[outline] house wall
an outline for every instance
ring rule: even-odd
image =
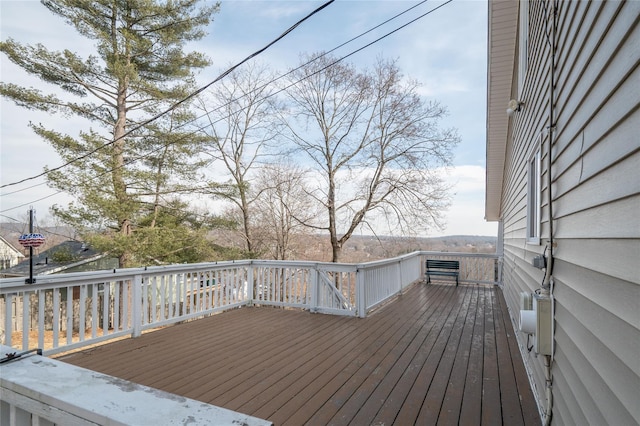
[[[550,79],[550,44],[544,32],[551,34],[551,11],[544,8],[556,3],[558,7],[557,22],[554,107],[555,127],[551,157],[553,235],[554,239],[555,352],[553,362],[553,425],[598,424],[623,425],[640,424],[640,66],[640,2],[584,1],[544,2],[531,0],[529,4],[529,61],[522,92],[518,94],[517,71],[514,75],[512,97],[524,102],[523,109],[511,118],[502,192],[501,213],[504,235],[504,294],[512,314],[519,313],[519,295],[521,291],[531,292],[540,287],[544,272],[531,266],[532,257],[544,253],[549,240],[550,230],[547,176],[549,155]],[[527,243],[526,236],[527,194],[527,162],[536,144],[542,144],[542,179],[541,244]],[[540,403],[545,406],[543,357],[530,352],[525,356]],[[526,335],[518,333],[522,346],[526,346]]]
[[[10,245],[2,238],[0,238],[0,270],[4,269],[9,268],[18,264],[24,257],[20,252]]]

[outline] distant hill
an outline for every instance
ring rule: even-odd
[[[341,262],[352,263],[364,262],[388,258],[420,250],[431,251],[477,253],[496,253],[497,236],[456,235],[439,237],[407,237],[387,236],[353,235],[343,248]],[[331,249],[328,236],[315,234],[301,234],[293,237],[291,260],[331,261]],[[77,234],[73,228],[62,226],[53,226],[49,227],[40,227],[35,231],[44,234],[47,239],[45,245],[37,250],[42,252],[63,242],[78,239]],[[28,224],[6,222],[0,224],[0,235],[17,248],[21,249],[17,238],[28,230]],[[242,237],[233,231],[215,230],[210,232],[208,238],[225,247],[242,247]]]
[[[343,249],[343,258],[345,262],[355,262],[382,259],[421,250],[432,251],[474,253],[495,253],[496,249],[497,237],[483,236],[454,235],[456,236],[431,237],[385,237],[363,236],[353,236],[347,243]]]

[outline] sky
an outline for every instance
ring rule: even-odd
[[[423,236],[464,235],[496,235],[498,225],[484,221],[486,113],[486,75],[487,5],[485,0],[454,0],[449,3],[393,0],[337,0],[302,24],[258,57],[260,62],[281,73],[297,65],[301,54],[330,50],[416,5],[411,11],[333,52],[338,58],[351,54],[346,60],[362,70],[371,66],[377,58],[395,59],[405,76],[421,82],[420,94],[427,100],[437,100],[448,108],[449,113],[442,126],[457,128],[462,140],[456,150],[453,165],[445,174],[447,182],[453,184],[452,205],[445,215],[446,227]],[[221,9],[208,29],[208,37],[188,47],[206,54],[214,63],[198,75],[198,81],[203,85],[216,78],[222,70],[263,47],[324,2],[312,1],[236,1],[221,1]],[[28,122],[41,123],[76,135],[73,130],[81,127],[82,123],[72,118],[25,110],[5,99],[0,99],[0,184],[5,185],[40,174],[45,166],[52,168],[62,163],[56,152],[30,130]],[[93,49],[92,42],[81,37],[73,29],[35,0],[0,0],[0,39],[5,40],[10,37],[27,44],[42,43],[51,50],[67,49],[83,54]],[[49,207],[54,204],[66,205],[72,199],[47,187],[43,177],[0,189],[0,221],[26,218],[29,207],[34,206],[39,222],[48,221]],[[2,55],[0,59],[0,76],[3,81],[48,90],[52,87],[27,74]],[[366,48],[355,51],[441,5],[443,6]]]

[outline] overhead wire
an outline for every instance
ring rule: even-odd
[[[360,51],[374,44],[405,27],[429,14],[454,0],[450,0],[425,13],[392,31],[338,59],[326,66],[314,72],[263,98],[263,100],[276,95],[282,92],[304,80],[325,70]],[[401,15],[427,1],[425,0],[420,3],[393,17],[360,35],[353,38],[328,52],[318,56],[295,69],[273,80],[273,82],[305,66],[342,46],[356,39],[389,21]],[[167,146],[176,142],[174,141],[162,146],[148,153],[129,160],[124,164],[94,177],[94,179],[109,173],[134,162],[147,157],[153,153],[163,149]],[[52,197],[65,191],[57,191],[57,192],[28,203],[26,203],[2,211],[9,211]],[[196,130],[202,130],[226,118],[223,117]],[[194,190],[206,190],[210,188],[194,188]],[[266,86],[266,84],[254,90],[260,90]],[[201,118],[211,113],[207,113],[197,118]],[[243,98],[239,96],[236,100]],[[32,186],[32,187],[42,185],[42,184]],[[21,191],[15,191],[11,193],[20,192]],[[240,111],[245,108],[242,108],[236,112]]]
[[[211,81],[172,105],[167,109],[138,124],[126,132],[121,136],[74,159],[67,162],[62,165],[33,176],[14,182],[8,184],[0,185],[1,188],[15,185],[44,176],[50,172],[59,170],[75,162],[85,158],[106,147],[112,145],[116,142],[128,136],[132,133],[164,116],[189,100],[201,93],[215,83],[219,81],[239,67],[251,59],[259,55],[282,39],[305,21],[325,8],[336,0],[329,0],[297,22],[286,30],[278,37],[260,49],[251,54],[241,61],[228,69]]]
[[[314,57],[305,63],[281,75],[243,95],[238,97],[179,126],[181,128],[222,108],[245,97],[250,93],[260,90],[273,83],[352,42],[428,1],[424,0],[400,13],[399,13],[370,29],[356,36],[328,51]],[[283,92],[301,82],[329,68],[380,41],[452,2],[454,0],[449,0],[441,4],[357,49],[339,58],[320,69],[262,98],[264,100]],[[214,80],[178,103],[174,104],[175,107],[201,93],[213,84],[220,80],[241,65],[265,50],[276,42],[274,41],[227,70]],[[122,165],[106,171],[94,177],[94,179],[137,161],[184,139],[179,138],[145,154],[128,160]],[[13,183],[0,186],[0,188],[17,184],[43,176],[52,171],[58,170],[88,156],[84,155],[55,168],[34,176]],[[123,137],[161,117],[172,110],[171,108],[164,112],[130,130]],[[188,133],[185,137],[209,127],[229,117],[221,117]],[[9,211],[46,199],[64,192],[58,191],[50,195],[31,202],[0,211],[4,212]],[[42,183],[8,193],[2,195],[12,194],[46,184]],[[114,143],[117,139],[95,149],[90,153],[94,153],[99,150]],[[325,7],[332,2],[328,2],[307,16],[303,20]],[[301,23],[301,21],[281,35],[279,39]],[[241,111],[247,107],[239,109],[236,113]]]
[[[397,14],[366,31],[317,56],[295,68],[258,87],[250,92],[251,93],[260,90],[273,83],[325,56],[346,45],[358,39],[421,5],[429,0],[422,0],[422,1]],[[44,176],[49,173],[63,168],[96,152],[112,144],[118,140],[127,136],[132,132],[154,121],[164,115],[173,110],[174,108],[169,109],[157,115],[129,130],[126,134],[115,140],[104,144],[87,153],[73,159],[62,165],[25,179],[7,184],[0,185],[1,188],[18,184]],[[276,40],[265,47],[249,56],[244,60],[225,71],[213,81],[199,89],[195,92],[172,106],[175,107],[189,99],[194,97],[216,82],[219,81],[241,65],[264,51],[270,46],[274,44]],[[326,6],[332,2],[329,2],[312,12],[285,32],[278,38],[280,39],[294,28],[298,26],[302,21]],[[45,182],[4,194],[1,195],[9,195],[39,186],[44,185]],[[228,102],[210,112],[214,112],[248,95],[249,94],[245,94]],[[178,129],[210,113],[206,113],[192,120],[177,127]],[[416,20],[421,18],[432,11],[430,11],[420,16]],[[399,28],[399,29],[413,22],[413,20]]]
[[[243,95],[232,99],[228,102],[189,121],[176,127],[177,130],[190,123],[219,110],[247,96],[252,93],[262,90],[268,86],[324,57],[362,37],[418,7],[430,0],[422,0],[416,4],[389,18],[379,24],[325,52],[313,57],[312,59],[271,80]],[[16,185],[24,182],[28,180],[32,180],[45,175],[52,171],[61,169],[98,151],[110,145],[116,141],[112,141],[102,145],[89,153],[73,159],[62,165],[34,176],[8,184],[0,185],[0,188]],[[43,182],[28,187],[19,189],[2,194],[0,196],[7,196],[47,184]],[[216,80],[220,80],[224,76],[229,74],[243,63],[249,59],[245,59],[244,61],[230,68],[218,77]],[[195,130],[201,130],[229,117],[223,117],[206,125]],[[213,84],[215,80],[214,81],[200,89],[200,93]],[[289,32],[300,23],[298,23],[287,31]],[[249,56],[253,57],[257,56],[257,52]],[[258,52],[266,51],[268,46]],[[167,113],[171,110],[167,110],[159,116]],[[64,192],[62,191],[57,191],[54,195]],[[271,94],[262,99],[263,100],[269,98]],[[13,208],[23,207],[25,205],[20,205]],[[154,120],[151,120],[145,124],[148,124]],[[131,132],[138,129],[139,127],[130,131]],[[109,172],[116,170],[112,168]],[[157,151],[153,150],[150,154]],[[279,94],[282,90],[277,92]],[[301,81],[300,79],[296,84]],[[235,112],[243,110],[241,109]]]
[[[49,227],[45,226],[40,226],[41,230],[44,230],[44,228],[48,228],[44,232],[48,235],[53,235],[65,238],[72,241],[81,241],[68,235],[61,234],[57,232],[53,231],[50,230]],[[21,225],[24,225],[24,222],[15,218],[2,214],[0,214],[0,216],[15,222]],[[14,233],[15,231],[15,227],[13,231]]]

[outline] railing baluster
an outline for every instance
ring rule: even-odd
[[[13,314],[14,310],[13,308],[14,298],[12,293],[6,293],[5,296],[5,307],[4,330],[5,335],[4,337],[4,341],[7,346],[12,346],[12,334],[14,329]]]
[[[142,305],[142,326],[146,325],[150,323],[150,318],[149,299],[151,287],[151,282],[154,278],[147,277],[143,282],[141,291]]]
[[[183,273],[177,274],[176,279],[168,294],[168,298],[170,317],[174,319],[177,315],[176,308],[175,294],[176,296],[176,289],[184,282],[188,280],[187,275],[188,274]],[[192,282],[194,279],[192,276],[191,278]],[[196,284],[199,285],[199,283]]]
[[[113,316],[113,327],[114,331],[120,331],[120,324],[121,316],[122,312],[120,302],[121,295],[124,291],[124,281],[117,280],[119,281],[115,281],[114,304],[113,309],[114,309]]]
[[[93,340],[97,337],[98,319],[98,284],[94,283],[91,286],[92,293],[91,298],[92,317],[91,320],[91,336]]]
[[[74,313],[73,306],[73,292],[74,287],[69,287],[69,285],[66,289],[66,298],[67,296],[66,305],[66,335],[67,345],[72,344],[73,322]]]
[[[165,295],[167,286],[167,282],[171,279],[167,275],[163,275],[160,280],[159,297],[158,304],[159,318],[161,321],[165,319]]]
[[[59,288],[53,288],[52,325],[52,342],[53,350],[59,346],[60,318],[61,314],[60,297],[60,292]]]
[[[39,314],[38,321],[38,348],[44,349],[45,324],[45,292],[46,291],[42,290],[38,292],[38,316]]]
[[[79,340],[84,342],[85,338],[85,325],[86,317],[85,319],[86,311],[86,306],[85,306],[87,298],[87,285],[81,285],[80,288],[79,311],[79,330],[78,328],[79,336]]]
[[[142,313],[140,310],[141,304],[140,302],[142,295],[143,280],[141,275],[136,275],[131,283],[133,287],[132,292],[132,305],[131,303],[132,313],[131,323],[132,335],[133,337],[137,337],[141,335],[142,329]]]
[[[110,284],[106,282],[101,283],[103,289],[102,292],[102,322],[103,336],[109,335],[109,313],[110,291]]]
[[[167,281],[165,290],[163,293],[164,300],[163,301],[163,310],[165,313],[165,319],[172,319],[173,317],[171,303],[171,294],[173,290],[177,284],[179,280],[178,274],[169,274]]]
[[[29,350],[29,339],[30,321],[31,317],[30,312],[31,308],[30,299],[30,292],[25,291],[23,294],[22,332],[22,350]]]
[[[210,299],[210,305],[212,309],[214,309],[218,306],[217,301],[216,292],[218,279],[217,275],[217,271],[212,270],[208,270],[208,277],[210,277],[209,285]]]
[[[150,308],[151,316],[150,321],[151,319],[151,323],[155,323],[157,320],[157,293],[158,277],[153,277],[153,281],[150,289],[151,293]]]
[[[132,292],[133,280],[127,279],[122,281],[123,291],[123,296],[121,301],[122,307],[122,311],[124,314],[122,319],[121,330],[130,330],[132,318],[130,318],[132,314],[129,308],[129,304],[131,300],[132,296]]]

